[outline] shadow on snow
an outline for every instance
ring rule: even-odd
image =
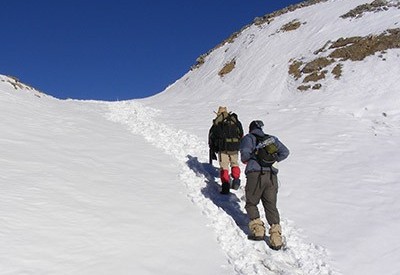
[[[200,163],[197,157],[187,155],[188,161],[186,162],[189,168],[195,172],[199,176],[204,176],[206,179],[206,185],[201,191],[204,196],[209,199],[217,206],[226,212],[234,221],[239,228],[247,235],[249,234],[248,225],[248,218],[246,214],[241,211],[240,204],[240,199],[234,194],[232,192],[228,195],[224,195],[220,194],[220,186],[215,179],[219,178],[219,169],[208,163]]]

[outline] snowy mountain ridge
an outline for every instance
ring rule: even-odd
[[[4,225],[1,229],[0,272],[7,274],[351,274],[398,274],[400,249],[397,233],[400,229],[399,180],[400,100],[399,89],[400,61],[399,36],[400,16],[399,1],[332,0],[315,1],[272,17],[268,16],[243,29],[231,39],[208,53],[201,62],[161,93],[150,98],[119,102],[59,100],[27,87],[12,78],[2,76],[0,84],[0,108],[2,115],[0,170],[0,211]],[[266,132],[277,135],[291,150],[289,158],[280,164],[279,208],[288,249],[276,252],[259,243],[246,240],[247,220],[244,208],[244,186],[226,199],[219,195],[219,181],[216,167],[208,164],[207,134],[216,109],[221,105],[238,114],[245,128],[253,119],[263,119]]]

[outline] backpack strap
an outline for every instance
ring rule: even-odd
[[[257,135],[253,133],[249,133],[256,138],[256,146],[262,141],[263,141],[269,138],[270,136],[271,135],[265,134],[263,136]],[[254,152],[256,149],[255,147]]]
[[[224,119],[228,120],[229,118],[229,121],[233,122],[238,128],[239,126],[237,114],[233,113],[229,112],[231,113],[228,113],[228,116]]]

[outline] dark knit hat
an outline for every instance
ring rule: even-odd
[[[251,131],[258,128],[258,129],[262,129],[262,128],[264,125],[263,121],[259,120],[255,120],[251,122],[249,126],[249,131]]]

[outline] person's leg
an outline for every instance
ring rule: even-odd
[[[265,184],[265,188],[261,197],[261,199],[264,209],[267,221],[269,225],[275,224],[279,224],[280,222],[280,216],[279,212],[277,208],[277,199],[278,187],[277,176],[272,174],[272,177],[269,171],[262,176],[262,183]]]
[[[229,194],[230,186],[229,166],[230,162],[230,158],[228,154],[224,152],[219,152],[220,175],[222,189],[221,192],[223,194]]]
[[[277,208],[277,203],[278,183],[277,176],[273,174],[268,173],[264,175],[264,179],[266,183],[266,187],[263,193],[261,198],[264,208],[267,220],[270,227],[269,232],[270,236],[270,240],[269,242],[272,249],[278,250],[282,247],[283,243],[282,236],[282,230],[280,224],[280,217],[279,212]]]
[[[260,218],[259,212],[257,206],[260,201],[262,193],[262,187],[260,183],[261,177],[260,173],[249,173],[247,176],[246,186],[245,189],[246,203],[245,208],[247,213],[250,220],[249,225],[250,232],[249,239],[260,240],[264,239],[265,233],[265,229],[264,224]]]
[[[237,190],[239,189],[240,185],[240,175],[241,173],[238,161],[238,152],[232,152],[230,155],[231,174],[232,178],[233,178],[232,183],[232,189]]]

